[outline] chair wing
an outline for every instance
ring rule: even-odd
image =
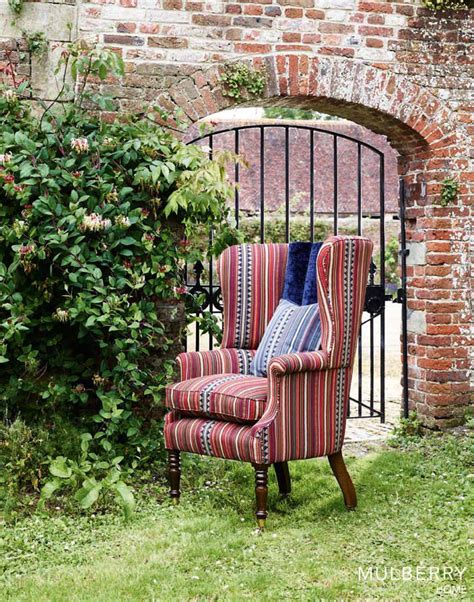
[[[233,246],[225,250],[219,258],[217,268],[222,291],[223,307],[223,333],[222,348],[256,349],[280,299],[283,289],[288,251],[288,244],[248,244]]]

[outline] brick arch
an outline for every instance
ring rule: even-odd
[[[265,67],[267,75],[265,98],[251,101],[251,105],[284,105],[310,108],[349,119],[387,137],[392,145],[403,155],[410,155],[419,147],[432,148],[444,142],[449,142],[449,136],[454,132],[455,116],[437,97],[405,76],[348,59],[289,54],[263,57],[258,56],[248,60],[255,68]],[[171,97],[171,105],[179,106],[192,122],[231,106],[237,104],[223,95],[219,80],[224,65],[214,65],[204,70],[197,70],[176,86],[177,90]]]
[[[400,154],[399,173],[404,177],[408,192],[407,237],[410,250],[408,278],[409,403],[428,427],[439,428],[460,424],[470,400],[470,352],[473,346],[468,334],[472,320],[471,299],[469,220],[472,201],[472,184],[467,170],[468,142],[456,135],[457,115],[428,90],[402,75],[344,58],[289,54],[248,59],[255,68],[265,66],[267,74],[265,98],[247,103],[252,106],[278,104],[310,108],[347,118],[387,137]],[[213,65],[206,68],[190,69],[170,91],[169,97],[157,99],[171,108],[180,106],[190,123],[236,104],[223,95],[219,80],[223,65]],[[458,177],[461,185],[457,205],[445,207],[440,205],[441,181],[447,177]]]

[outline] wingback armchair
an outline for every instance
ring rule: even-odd
[[[178,502],[180,494],[180,451],[250,462],[255,470],[258,526],[263,529],[267,515],[267,476],[270,465],[274,464],[280,493],[287,496],[291,489],[288,461],[326,455],[343,494],[346,508],[355,509],[356,494],[342,457],[341,449],[343,444],[352,371],[373,244],[363,237],[333,236],[324,243],[317,258],[317,289],[321,320],[322,342],[319,351],[295,353],[275,357],[270,361],[267,378],[249,375],[249,367],[265,329],[281,297],[288,254],[288,244],[258,244],[233,246],[224,251],[217,262],[223,302],[223,338],[221,348],[209,351],[183,353],[178,356],[179,382],[166,387],[166,405],[170,410],[165,417],[164,434],[169,457],[170,495],[174,502]]]

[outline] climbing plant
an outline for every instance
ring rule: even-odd
[[[458,181],[453,178],[447,178],[442,182],[441,191],[441,201],[440,203],[443,207],[453,203],[456,199],[458,194],[459,189],[459,185]]]
[[[68,420],[82,434],[76,453],[53,458],[47,485],[42,490],[45,499],[59,489],[76,492],[76,499],[86,509],[103,495],[116,494],[130,511],[130,493],[122,476],[160,454],[161,438],[155,422],[156,410],[161,405],[164,386],[172,371],[171,362],[163,361],[159,370],[154,369],[153,357],[168,350],[174,342],[160,316],[158,305],[166,302],[168,320],[177,316],[179,304],[189,296],[181,284],[184,264],[202,257],[202,251],[184,238],[198,227],[209,230],[214,225],[213,253],[236,240],[225,202],[233,190],[226,178],[225,165],[229,155],[215,156],[214,161],[198,146],[186,145],[154,121],[159,110],[103,121],[98,108],[111,108],[111,101],[91,91],[87,81],[122,76],[123,65],[114,52],[72,44],[63,54],[63,65],[72,68],[79,81],[77,102],[45,104],[41,115],[32,112],[25,98],[28,83],[12,78],[12,85],[0,87],[0,412],[11,424],[19,417],[30,426],[45,421],[52,430],[57,420]],[[38,466],[37,482],[45,477]]]
[[[262,95],[265,89],[266,77],[264,69],[256,69],[244,63],[228,63],[224,66],[224,70],[220,78],[220,80],[223,85],[223,95],[230,97],[237,101],[239,101],[247,97],[254,98]]]

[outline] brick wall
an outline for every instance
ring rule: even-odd
[[[105,87],[116,96],[122,108],[141,110],[148,101],[158,102],[167,109],[182,108],[189,124],[232,104],[223,94],[218,80],[226,60],[248,60],[254,67],[266,66],[267,82],[263,103],[305,107],[345,117],[387,137],[399,154],[399,173],[404,176],[408,193],[407,228],[412,252],[408,258],[409,358],[410,403],[428,426],[443,427],[459,423],[470,400],[472,333],[472,217],[474,178],[472,170],[473,148],[472,54],[468,52],[473,33],[473,10],[435,14],[421,7],[417,1],[297,0],[198,1],[194,0],[95,0],[78,3],[75,23],[80,36],[109,45],[123,56],[127,73],[122,83],[111,82]],[[455,203],[447,207],[440,206],[441,182],[447,177],[458,177],[461,191]],[[60,4],[26,4],[31,26],[49,6],[57,11]],[[0,0],[0,39],[13,36],[7,31],[6,0]]]

